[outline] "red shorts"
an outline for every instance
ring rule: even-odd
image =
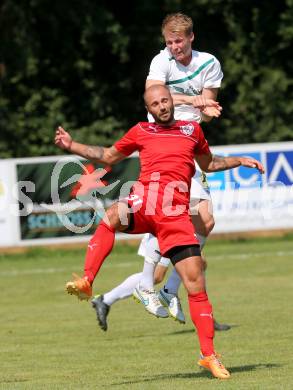
[[[131,194],[122,201],[127,201],[132,213],[130,225],[126,232],[131,234],[152,233],[158,240],[160,251],[163,256],[171,249],[177,246],[188,245],[200,245],[195,235],[195,230],[188,211],[188,205],[183,205],[175,199],[172,200],[172,207],[163,207],[163,197],[159,194],[153,202],[148,191],[142,193],[133,188]]]

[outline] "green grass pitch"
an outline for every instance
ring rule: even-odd
[[[65,295],[64,285],[73,272],[81,272],[86,245],[81,249],[48,249],[36,248],[21,254],[0,254],[0,311],[0,390],[33,389],[37,390],[96,389],[182,390],[193,389],[246,389],[266,390],[293,389],[293,235],[280,238],[227,241],[211,241],[207,244],[205,252],[209,264],[207,276],[209,296],[214,308],[215,318],[220,322],[225,322],[234,325],[229,332],[216,332],[215,344],[232,376],[227,382],[213,379],[209,373],[197,368],[198,344],[188,312],[185,292],[182,286],[180,292],[188,321],[183,326],[170,319],[157,319],[146,313],[141,305],[130,299],[118,302],[112,308],[109,315],[109,330],[105,333],[98,328],[94,312],[89,303],[77,301],[76,297]],[[116,285],[130,274],[142,270],[142,261],[136,254],[136,248],[117,243],[114,250],[103,266],[95,282],[95,292],[104,292]]]

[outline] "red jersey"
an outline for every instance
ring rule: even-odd
[[[127,156],[131,155],[134,151],[138,151],[140,159],[141,169],[138,181],[147,186],[154,181],[154,174],[151,178],[152,174],[157,173],[156,177],[160,187],[160,192],[165,190],[166,185],[172,182],[182,182],[187,184],[188,190],[184,195],[178,188],[174,190],[174,195],[182,199],[184,203],[189,202],[189,192],[191,183],[191,179],[194,175],[195,171],[194,156],[201,154],[209,154],[210,150],[201,128],[197,122],[183,121],[175,121],[173,125],[169,126],[164,126],[153,123],[145,122],[140,122],[133,127],[118,141],[113,145],[119,152]]]

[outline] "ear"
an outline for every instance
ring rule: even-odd
[[[193,32],[192,32],[190,36],[190,42],[193,42],[195,38],[195,36]]]

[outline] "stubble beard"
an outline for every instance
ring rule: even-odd
[[[156,117],[155,118],[156,123],[160,124],[161,125],[166,126],[171,125],[174,121],[174,108],[171,108],[170,110],[168,119],[160,119],[162,118],[158,116]]]

